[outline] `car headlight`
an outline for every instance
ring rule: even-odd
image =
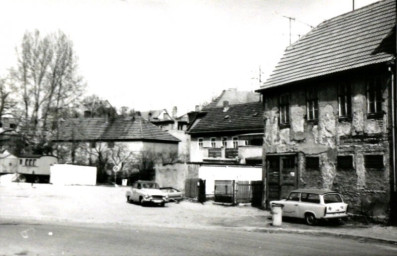
[[[145,195],[144,198],[146,199],[150,199],[151,196],[149,195]]]

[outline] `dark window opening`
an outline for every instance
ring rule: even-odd
[[[301,201],[303,202],[314,203],[319,204],[320,202],[320,198],[318,194],[304,193],[302,193],[301,196]]]
[[[364,158],[365,162],[365,166],[366,168],[383,169],[384,167],[383,159],[383,155],[365,155]]]
[[[291,193],[290,194],[288,198],[288,201],[299,201],[299,193],[295,192]]]
[[[369,78],[367,85],[367,109],[368,117],[375,117],[379,116],[382,112],[382,106],[381,108],[382,100],[382,95],[381,91],[382,85],[380,77],[378,76],[379,77],[375,77]]]
[[[342,119],[350,119],[352,114],[351,95],[351,88],[350,84],[345,83],[338,85],[338,100],[339,114],[339,118]]]
[[[319,113],[318,110],[318,104],[317,91],[313,88],[309,88],[311,89],[307,89],[306,94],[307,113],[307,120],[310,121],[316,121],[318,118]]]
[[[283,126],[289,125],[289,96],[287,95],[281,95],[279,99],[279,123],[282,127]]]
[[[320,164],[319,157],[306,157],[306,169],[311,170],[319,170]]]
[[[340,169],[353,169],[353,157],[351,156],[338,156],[337,159],[337,168]]]

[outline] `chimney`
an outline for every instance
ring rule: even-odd
[[[195,111],[198,112],[200,111],[200,106],[198,105],[195,106]]]
[[[223,112],[227,112],[229,108],[229,101],[223,101]]]
[[[177,118],[177,106],[174,106],[172,112],[172,118]]]

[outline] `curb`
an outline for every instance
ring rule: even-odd
[[[332,237],[342,238],[346,238],[359,241],[360,242],[370,242],[383,243],[388,244],[397,245],[397,241],[388,239],[370,237],[343,233],[337,233],[324,231],[308,230],[289,229],[277,228],[265,228],[247,227],[242,228],[247,231],[253,232],[274,233],[288,233],[292,234],[313,235],[322,235]]]

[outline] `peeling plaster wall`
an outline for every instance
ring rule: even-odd
[[[303,155],[298,157],[299,187],[332,189],[341,192],[350,205],[353,212],[383,219],[387,215],[390,189],[389,180],[390,166],[388,157],[389,153],[388,130],[388,117],[387,113],[389,106],[386,74],[384,74],[382,109],[384,113],[381,117],[374,119],[367,117],[366,81],[364,76],[360,75],[334,79],[324,82],[320,82],[292,87],[286,87],[279,91],[274,91],[268,94],[264,94],[265,105],[264,116],[267,120],[265,130],[264,148],[268,154],[279,154],[295,152]],[[352,96],[351,100],[352,110],[351,120],[339,120],[339,113],[337,85],[346,80],[350,79]],[[306,86],[311,86],[317,89],[319,112],[319,117],[317,121],[306,121]],[[280,128],[278,123],[279,117],[278,100],[279,94],[289,92],[290,98],[289,106],[290,112],[290,127]],[[384,155],[384,169],[375,171],[365,169],[365,155],[374,155]],[[338,169],[337,161],[338,156],[352,156],[353,162],[353,170]],[[320,164],[319,170],[305,170],[305,156],[319,156]]]

